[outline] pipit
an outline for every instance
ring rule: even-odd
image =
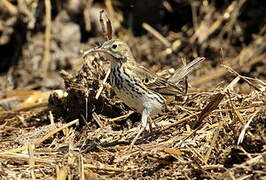
[[[111,62],[110,82],[112,87],[119,99],[121,99],[125,104],[129,106],[142,115],[141,118],[142,124],[137,134],[131,143],[130,148],[134,145],[136,141],[141,134],[147,127],[148,119],[156,115],[162,111],[166,106],[166,100],[164,96],[181,96],[185,95],[184,91],[177,86],[174,82],[178,82],[180,79],[185,77],[188,73],[192,71],[197,64],[206,58],[197,58],[193,61],[177,71],[182,74],[181,76],[177,74],[173,76],[179,77],[176,79],[170,78],[170,81],[161,77],[137,63],[128,45],[124,42],[120,40],[114,39],[106,42],[99,47],[90,50],[84,53],[84,56],[90,53],[96,53],[94,52],[104,53]]]

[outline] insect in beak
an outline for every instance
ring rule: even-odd
[[[83,57],[87,56],[88,54],[95,53],[103,53],[109,56],[111,60],[122,62],[125,62],[126,60],[126,58],[124,58],[115,53],[114,53],[108,49],[101,47],[97,47],[93,49],[91,49],[89,50],[84,52],[83,55]]]
[[[102,47],[97,47],[92,49],[91,49],[83,52],[83,57],[85,57],[90,54],[94,53],[98,53],[96,52],[100,53],[102,52],[103,53],[107,53],[107,50],[105,49],[100,48]]]

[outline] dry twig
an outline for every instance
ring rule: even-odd
[[[45,26],[46,24],[45,30],[45,34],[44,39],[45,43],[44,50],[43,62],[42,64],[43,72],[46,74],[48,71],[50,67],[51,59],[50,49],[51,43],[51,4],[50,0],[45,0]]]

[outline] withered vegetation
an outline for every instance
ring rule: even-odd
[[[55,1],[46,0],[42,1],[0,0],[0,68],[1,72],[0,85],[0,179],[7,179],[104,179],[218,179],[264,179],[266,174],[266,25],[264,12],[265,2],[249,0],[217,1],[199,1],[145,0],[129,1],[107,0],[98,2],[81,0]],[[111,38],[118,38],[128,42],[136,57],[137,61],[162,76],[170,78],[179,67],[198,56],[207,58],[188,78],[188,92],[185,98],[170,101],[166,110],[152,120],[152,131],[143,134],[131,151],[126,150],[134,137],[140,124],[140,116],[116,98],[108,81],[109,64],[104,57],[88,55],[82,57],[81,50],[85,52]]]

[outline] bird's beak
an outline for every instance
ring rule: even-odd
[[[96,48],[88,50],[83,52],[83,57],[85,57],[90,54],[93,53],[97,53],[97,52],[101,53],[99,52],[108,53],[108,50],[100,47],[96,47]]]

